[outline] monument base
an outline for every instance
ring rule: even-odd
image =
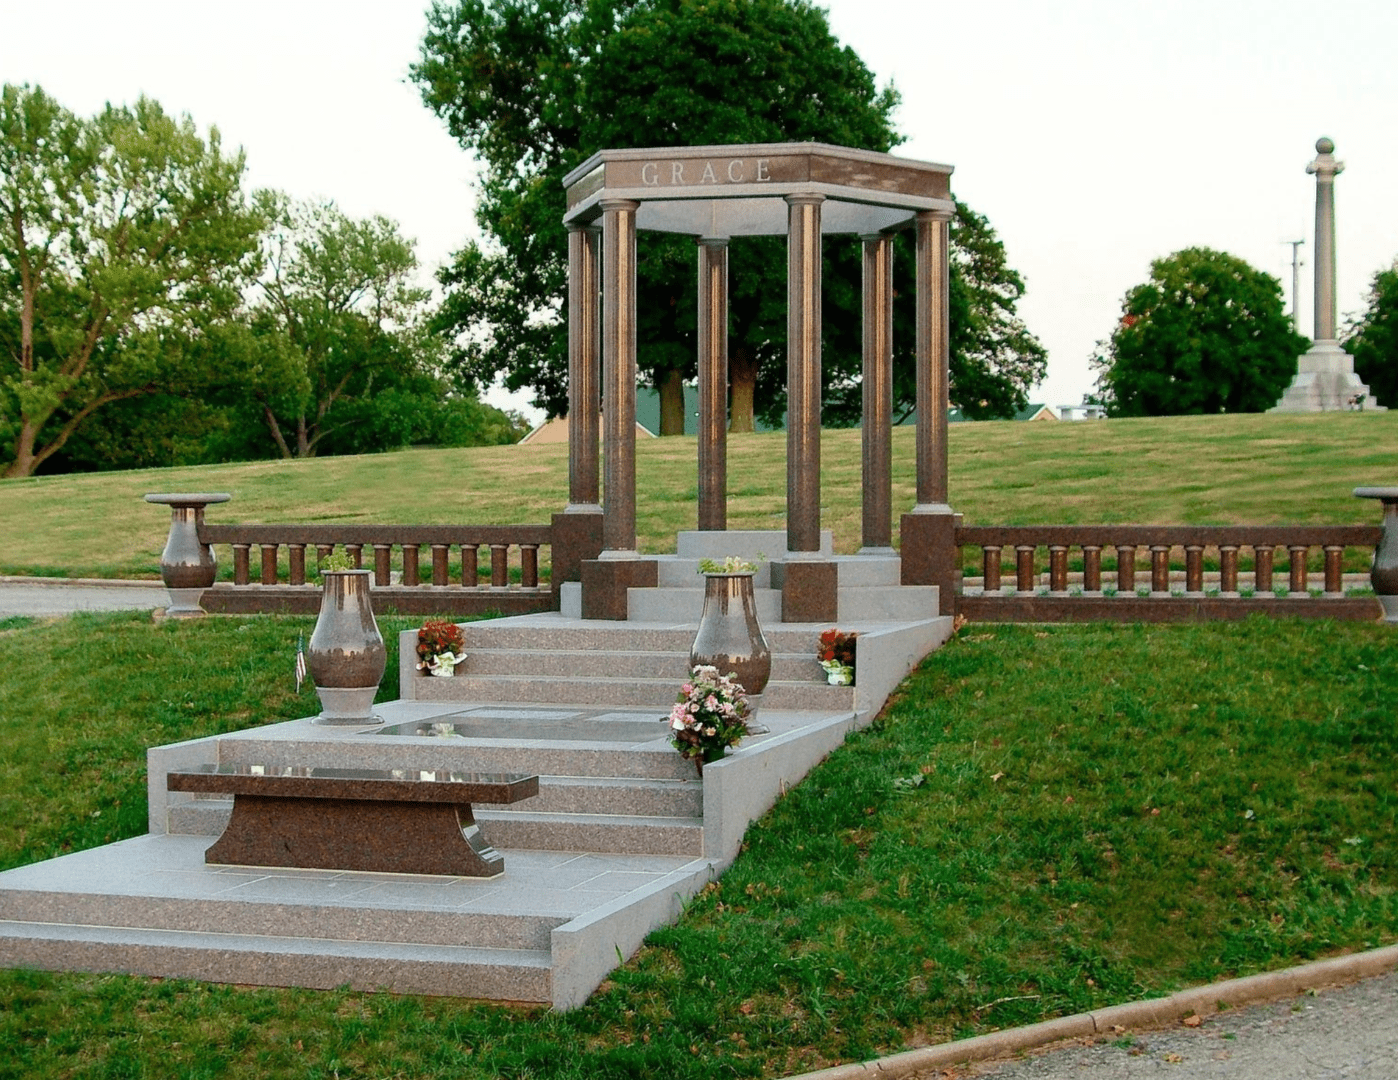
[[[1272,413],[1303,413],[1337,411],[1384,411],[1353,370],[1353,358],[1333,340],[1316,341],[1298,360],[1298,373],[1277,404],[1268,411]]]

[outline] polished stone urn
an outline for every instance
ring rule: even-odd
[[[372,713],[373,700],[386,667],[387,651],[373,614],[370,599],[371,572],[367,570],[324,571],[322,601],[318,619],[306,650],[308,669],[322,703],[322,712],[315,722],[327,724],[377,723]]]
[[[690,666],[713,665],[722,676],[733,672],[746,693],[753,698],[762,693],[771,675],[771,653],[757,618],[752,572],[706,574],[704,603],[698,631],[690,653]]]
[[[171,523],[168,538],[160,559],[161,575],[170,598],[165,615],[174,618],[200,617],[205,614],[200,602],[204,591],[213,585],[216,575],[216,561],[212,548],[199,538],[199,527],[204,521],[205,506],[229,501],[228,493],[152,493],[144,496],[147,503],[170,505],[171,509]]]
[[[1358,487],[1352,492],[1356,497],[1380,500],[1383,508],[1383,535],[1380,543],[1375,548],[1370,578],[1373,589],[1383,608],[1385,622],[1398,624],[1398,487]]]

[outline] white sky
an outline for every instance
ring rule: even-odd
[[[1032,397],[1054,405],[1076,402],[1093,384],[1087,361],[1095,341],[1109,335],[1126,289],[1147,278],[1150,260],[1186,246],[1205,245],[1228,251],[1281,278],[1290,299],[1290,240],[1302,238],[1301,331],[1311,334],[1314,180],[1304,172],[1319,135],[1330,136],[1347,170],[1336,182],[1340,319],[1362,308],[1371,275],[1398,255],[1398,5],[1389,0],[1057,0],[1007,0],[936,4],[922,0],[828,0],[833,31],[904,96],[897,124],[909,138],[898,154],[954,164],[953,191],[992,222],[1029,286],[1020,313],[1049,350],[1049,376]],[[247,0],[237,5],[168,0],[0,1],[0,81],[37,83],[82,115],[145,93],[247,150],[250,184],[333,198],[350,214],[384,213],[400,222],[429,268],[445,260],[472,230],[473,166],[405,80],[424,27],[425,0]]]

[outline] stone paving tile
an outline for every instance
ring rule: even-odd
[[[262,900],[280,902],[332,902],[347,899],[363,893],[374,887],[372,883],[355,881],[351,878],[328,878],[317,880],[298,877],[268,876],[238,886],[221,894],[222,898],[245,900]]]

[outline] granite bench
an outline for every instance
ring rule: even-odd
[[[205,863],[482,877],[494,877],[504,871],[504,858],[484,840],[473,817],[471,803],[511,804],[538,794],[539,776],[467,773],[412,769],[372,770],[224,764],[168,773],[167,788],[172,791],[233,795],[233,812],[221,837],[206,851]]]

